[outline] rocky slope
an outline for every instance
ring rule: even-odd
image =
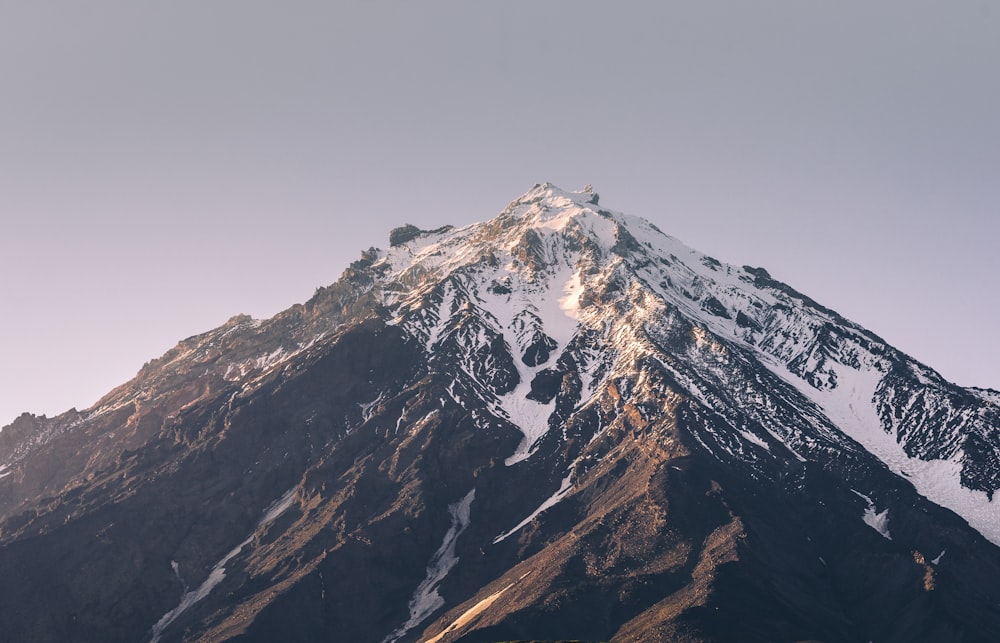
[[[9,640],[199,640],[488,641],[521,639],[782,641],[989,641],[1000,624],[1000,513],[992,497],[1000,485],[1000,393],[956,387],[872,334],[755,268],[730,266],[689,249],[643,220],[604,209],[593,192],[569,193],[547,184],[536,186],[488,223],[425,232],[409,226],[392,231],[388,250],[367,250],[335,284],[269,321],[235,317],[219,329],[184,341],[90,409],[50,419],[24,415],[0,433],[0,637]]]

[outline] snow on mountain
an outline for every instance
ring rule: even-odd
[[[551,369],[553,357],[573,358],[585,400],[611,375],[610,368],[659,351],[650,342],[675,314],[689,321],[698,346],[718,351],[729,345],[748,351],[822,410],[825,419],[940,501],[968,518],[982,512],[981,526],[995,517],[989,502],[1000,481],[1000,392],[951,386],[930,369],[897,352],[879,338],[770,277],[764,269],[730,266],[689,248],[643,219],[604,209],[593,191],[569,192],[541,183],[512,203],[494,220],[455,229],[449,226],[428,232],[411,227],[394,231],[395,243],[385,251],[372,250],[346,274],[363,282],[347,290],[321,289],[304,311],[298,306],[270,321],[237,317],[220,329],[188,340],[143,370],[133,387],[114,392],[71,422],[46,420],[47,429],[3,456],[8,470],[30,449],[88,418],[112,413],[139,400],[147,405],[173,391],[162,385],[171,369],[202,370],[248,386],[271,370],[281,368],[337,329],[338,310],[373,298],[392,313],[392,321],[422,340],[429,355],[441,360],[457,357],[444,344],[461,345],[462,367],[494,410],[523,431],[523,443],[507,460],[512,465],[528,457],[547,429],[553,403],[531,400],[531,384]],[[510,363],[492,363],[488,342],[501,342],[516,353]],[[951,490],[938,479],[952,480],[959,470],[962,485]],[[765,447],[761,437],[746,432],[745,439]],[[481,351],[479,358],[467,349],[473,345]],[[142,378],[147,371],[161,382]],[[695,393],[699,383],[686,381]],[[939,462],[930,468],[918,463]]]
[[[811,407],[822,430],[842,444],[858,443],[916,486],[926,497],[958,513],[994,543],[1000,544],[1000,506],[992,502],[992,491],[1000,486],[1000,421],[995,392],[968,393],[946,383],[935,373],[892,348],[876,336],[771,278],[763,269],[731,266],[687,247],[643,219],[601,208],[593,192],[566,192],[548,183],[534,187],[491,222],[419,234],[379,254],[371,269],[380,275],[383,303],[408,332],[423,338],[430,355],[449,337],[462,344],[460,369],[487,390],[478,393],[523,433],[522,443],[506,462],[510,466],[529,458],[551,426],[555,399],[531,400],[532,387],[560,354],[584,364],[579,377],[586,380],[579,406],[609,377],[644,356],[656,356],[661,350],[649,341],[673,322],[663,323],[678,314],[690,323],[698,346],[721,354],[733,348],[749,352],[799,394],[796,404]],[[479,360],[490,342],[502,342],[517,356],[511,365]],[[766,437],[740,429],[746,454],[769,450]],[[919,404],[924,414],[921,434],[908,430],[907,418]],[[585,338],[598,344],[602,360],[572,344]],[[987,409],[970,410],[961,398],[974,395],[989,402]],[[970,443],[987,457],[974,459],[965,449]],[[683,382],[697,396],[700,389],[695,377]],[[894,402],[916,388],[915,399]],[[788,435],[770,434],[783,442]]]
[[[456,640],[475,630],[479,640],[582,638],[606,640],[731,640],[753,629],[764,640],[956,640],[956,631],[986,641],[1000,624],[1000,552],[1000,392],[957,387],[864,329],[754,267],[729,265],[683,245],[645,220],[605,208],[591,189],[573,193],[541,183],[486,222],[426,231],[407,225],[391,231],[388,248],[365,250],[336,283],[269,320],[234,317],[222,327],[184,340],[90,409],[49,419],[24,415],[0,433],[0,591],[12,606],[0,612],[0,629],[21,640],[81,638],[99,639],[304,640]]]

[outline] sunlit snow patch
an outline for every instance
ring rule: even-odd
[[[558,355],[571,340],[578,327],[579,301],[583,288],[578,271],[567,265],[563,265],[548,281],[554,288],[543,289],[532,297],[530,302],[522,302],[522,307],[530,305],[541,319],[543,331],[558,344],[551,354]],[[508,467],[531,457],[538,441],[549,429],[548,420],[554,408],[554,400],[544,404],[526,398],[531,390],[531,382],[540,371],[548,367],[545,363],[529,368],[520,359],[514,359],[520,380],[515,390],[500,399],[500,405],[510,421],[521,431],[524,437],[514,453],[504,461]],[[504,323],[510,315],[503,305],[492,305],[489,310],[503,325],[505,337],[512,348],[518,345],[508,334],[511,322]]]
[[[460,616],[441,632],[434,637],[427,640],[426,643],[438,643],[447,634],[457,630],[469,624],[480,614],[488,608],[501,597],[500,596],[513,587],[531,573],[530,571],[518,578],[518,580],[509,584],[500,590],[480,601]]]

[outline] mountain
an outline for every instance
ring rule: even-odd
[[[1000,622],[1000,392],[957,387],[866,330],[756,268],[731,266],[684,246],[641,219],[604,209],[593,191],[567,192],[546,183],[536,186],[487,223],[425,231],[409,225],[391,231],[388,249],[368,249],[329,287],[268,321],[237,316],[218,329],[185,340],[90,408],[51,418],[22,415],[0,433],[0,639],[12,641],[486,641],[536,639],[639,641],[992,641]]]

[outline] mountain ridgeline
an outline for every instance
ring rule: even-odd
[[[567,192],[546,183],[536,186],[488,222],[426,231],[408,225],[392,231],[388,249],[369,249],[332,285],[268,321],[237,316],[218,329],[183,341],[91,408],[51,418],[22,415],[0,433],[0,641],[461,641],[546,640],[623,641],[992,641],[1000,622],[1000,392],[957,387],[879,338],[756,268],[730,266],[686,247],[644,220],[605,209],[593,191]]]

